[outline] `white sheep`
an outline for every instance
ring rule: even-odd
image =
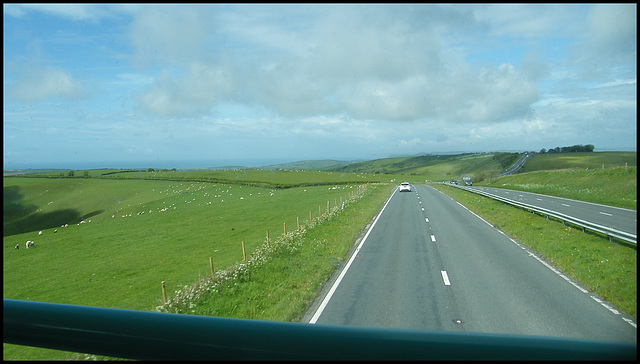
[[[27,241],[26,244],[25,243],[27,249],[34,246],[34,242],[32,241]]]
[[[41,236],[42,235],[42,231],[39,231],[38,236]]]

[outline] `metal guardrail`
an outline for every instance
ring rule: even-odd
[[[115,357],[150,360],[394,360],[637,360],[637,344],[599,340],[530,336],[354,327],[222,318],[116,309],[5,299],[3,303],[3,342],[8,343]]]
[[[465,186],[450,185],[456,187],[494,199],[514,206],[522,208],[559,219],[592,231],[596,232],[628,242],[632,243],[637,245],[637,235],[635,234],[617,230],[609,227],[583,220],[551,210],[516,201],[473,188],[469,188]]]

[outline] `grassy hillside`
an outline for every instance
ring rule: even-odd
[[[4,181],[5,192],[3,242],[4,260],[3,297],[53,302],[85,304],[95,306],[146,309],[156,304],[159,298],[159,281],[167,280],[168,289],[194,281],[209,269],[208,258],[213,255],[216,266],[222,269],[243,259],[241,241],[245,242],[247,254],[264,242],[267,229],[273,238],[282,234],[285,228],[295,229],[297,225],[326,212],[328,202],[333,207],[358,188],[352,185],[333,188],[321,186],[275,190],[249,186],[225,185],[211,183],[131,180],[11,178]],[[24,246],[27,240],[35,240],[36,248],[26,250]],[[25,283],[22,278],[28,274],[31,279]],[[20,250],[13,249],[18,243]]]
[[[474,177],[479,176],[483,177],[495,174],[504,169],[512,163],[520,156],[516,153],[480,153],[478,154],[440,155],[428,155],[413,157],[405,157],[389,158],[350,164],[336,169],[338,171],[356,173],[370,173],[401,174],[412,176],[414,180],[426,180],[439,181],[455,179],[460,179],[464,176]]]
[[[508,168],[523,155],[519,153],[475,153],[471,154],[445,155],[428,155],[413,157],[404,157],[388,158],[354,163],[334,169],[336,171],[353,173],[386,174],[384,175],[398,174],[403,175],[412,182],[437,181],[460,180],[464,176],[471,177],[472,181],[476,183],[491,179],[500,172]],[[593,152],[591,153],[560,153],[534,154],[517,173],[546,170],[558,170],[572,168],[597,169],[617,167],[636,167],[636,152]]]
[[[160,281],[165,281],[168,295],[210,274],[209,256],[217,272],[244,260],[243,241],[247,258],[265,243],[267,231],[272,240],[305,224],[326,214],[329,206],[334,209],[362,189],[361,185],[306,186],[281,189],[203,182],[93,178],[49,178],[13,177],[4,179],[3,297],[9,298],[141,310],[151,310],[162,301]],[[64,353],[4,344],[5,358],[40,359],[67,358]],[[27,250],[23,244],[28,240],[36,241],[35,247]],[[363,225],[354,228],[360,232]]]
[[[283,164],[279,164],[271,165],[260,167],[260,169],[277,170],[307,170],[322,171],[333,170],[346,165],[352,164],[353,162],[340,161],[334,160],[306,160]]]
[[[130,170],[100,170],[74,171],[74,177],[69,176],[69,172],[44,173],[28,177],[33,178],[50,177],[75,179],[92,178],[127,180],[144,180],[221,183],[279,189],[284,188],[310,186],[355,184],[373,182],[389,181],[389,176],[385,176],[361,173],[323,171],[289,170],[269,170],[253,168],[246,169],[216,170],[191,170],[187,171],[165,170],[152,170],[148,171]]]
[[[520,173],[544,170],[553,170],[579,168],[580,169],[601,169],[605,168],[630,166],[637,167],[637,152],[592,152],[590,153],[548,153],[542,154],[536,153],[528,160],[520,171]]]

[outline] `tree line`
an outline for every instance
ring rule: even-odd
[[[590,144],[586,144],[588,145],[578,145],[562,147],[558,147],[552,148],[548,150],[544,149],[545,148],[541,149],[539,153],[558,153],[581,152],[593,152],[595,147]]]

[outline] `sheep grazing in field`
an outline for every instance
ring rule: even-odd
[[[42,235],[42,231],[39,231],[38,236],[41,236]]]
[[[30,249],[29,248],[34,246],[34,242],[32,241],[27,241],[25,245],[26,245],[26,249]]]
[[[19,249],[19,244],[16,244],[15,247],[15,249]]]

